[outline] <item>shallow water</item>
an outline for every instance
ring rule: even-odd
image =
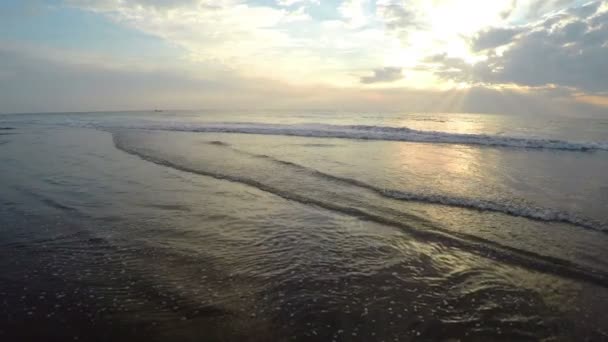
[[[322,113],[178,113],[17,114],[0,118],[0,127],[12,127],[0,137],[0,270],[0,312],[5,318],[0,325],[0,337],[61,340],[68,338],[114,340],[425,340],[607,340],[608,321],[603,312],[608,304],[608,225],[608,152],[602,150],[608,140],[599,123],[573,119],[543,120],[466,114],[457,115]]]

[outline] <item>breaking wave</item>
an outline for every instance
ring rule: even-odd
[[[584,228],[599,231],[604,233],[608,233],[608,229],[606,224],[571,213],[549,208],[538,207],[531,204],[520,204],[505,202],[499,202],[482,199],[470,198],[456,196],[398,190],[382,188],[359,180],[325,173],[302,165],[278,159],[265,155],[256,155],[232,148],[234,150],[254,156],[267,158],[279,163],[286,164],[331,180],[346,183],[373,191],[382,196],[393,199],[407,201],[419,202],[457,207],[482,211],[490,211],[539,221],[567,223]]]
[[[453,144],[519,148],[564,150],[571,151],[595,151],[599,150],[608,151],[608,142],[576,142],[561,140],[546,139],[527,137],[515,137],[481,134],[466,134],[416,130],[404,127],[353,125],[303,124],[228,123],[214,123],[192,124],[165,123],[159,124],[149,123],[141,125],[133,125],[125,128],[134,128],[156,130],[179,131],[213,133],[232,133],[289,136],[369,140],[398,141]]]

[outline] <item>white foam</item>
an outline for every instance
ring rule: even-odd
[[[547,222],[560,222],[567,223],[586,228],[606,232],[607,228],[603,223],[579,216],[577,214],[548,208],[544,208],[527,205],[521,205],[505,202],[495,202],[486,200],[446,196],[433,194],[411,193],[393,190],[377,190],[385,196],[401,200],[415,201],[467,208],[483,211],[490,211]]]
[[[480,134],[465,134],[431,131],[416,130],[404,127],[349,125],[303,124],[288,125],[284,124],[246,123],[205,123],[197,124],[165,123],[151,123],[131,125],[127,128],[216,133],[233,133],[294,136],[309,137],[397,141],[456,144],[542,149],[547,149],[579,151],[608,150],[608,142],[577,142],[527,137],[515,137]]]
[[[458,207],[482,211],[490,211],[530,219],[549,222],[559,222],[566,223],[589,229],[608,232],[608,227],[605,223],[584,217],[572,212],[567,212],[556,209],[546,208],[536,206],[530,203],[519,203],[508,201],[494,201],[490,200],[437,194],[420,192],[410,192],[399,190],[388,189],[375,186],[359,180],[329,174],[298,164],[279,160],[268,156],[263,157],[288,165],[296,167],[338,182],[343,182],[370,190],[389,198],[400,200],[420,202]]]

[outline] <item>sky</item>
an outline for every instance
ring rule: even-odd
[[[324,110],[478,112],[534,115],[549,114],[608,117],[608,1],[535,0],[118,0],[0,0],[0,113],[27,112],[167,109],[320,109]]]

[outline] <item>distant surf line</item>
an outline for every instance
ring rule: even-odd
[[[608,142],[578,142],[562,140],[536,138],[532,137],[517,137],[482,134],[468,134],[418,130],[402,127],[355,125],[303,124],[285,124],[243,123],[213,123],[195,124],[155,123],[127,125],[122,128],[209,133],[232,133],[247,134],[270,135],[363,140],[395,141],[429,143],[450,144],[533,149],[544,149],[585,152],[592,151],[608,151]]]

